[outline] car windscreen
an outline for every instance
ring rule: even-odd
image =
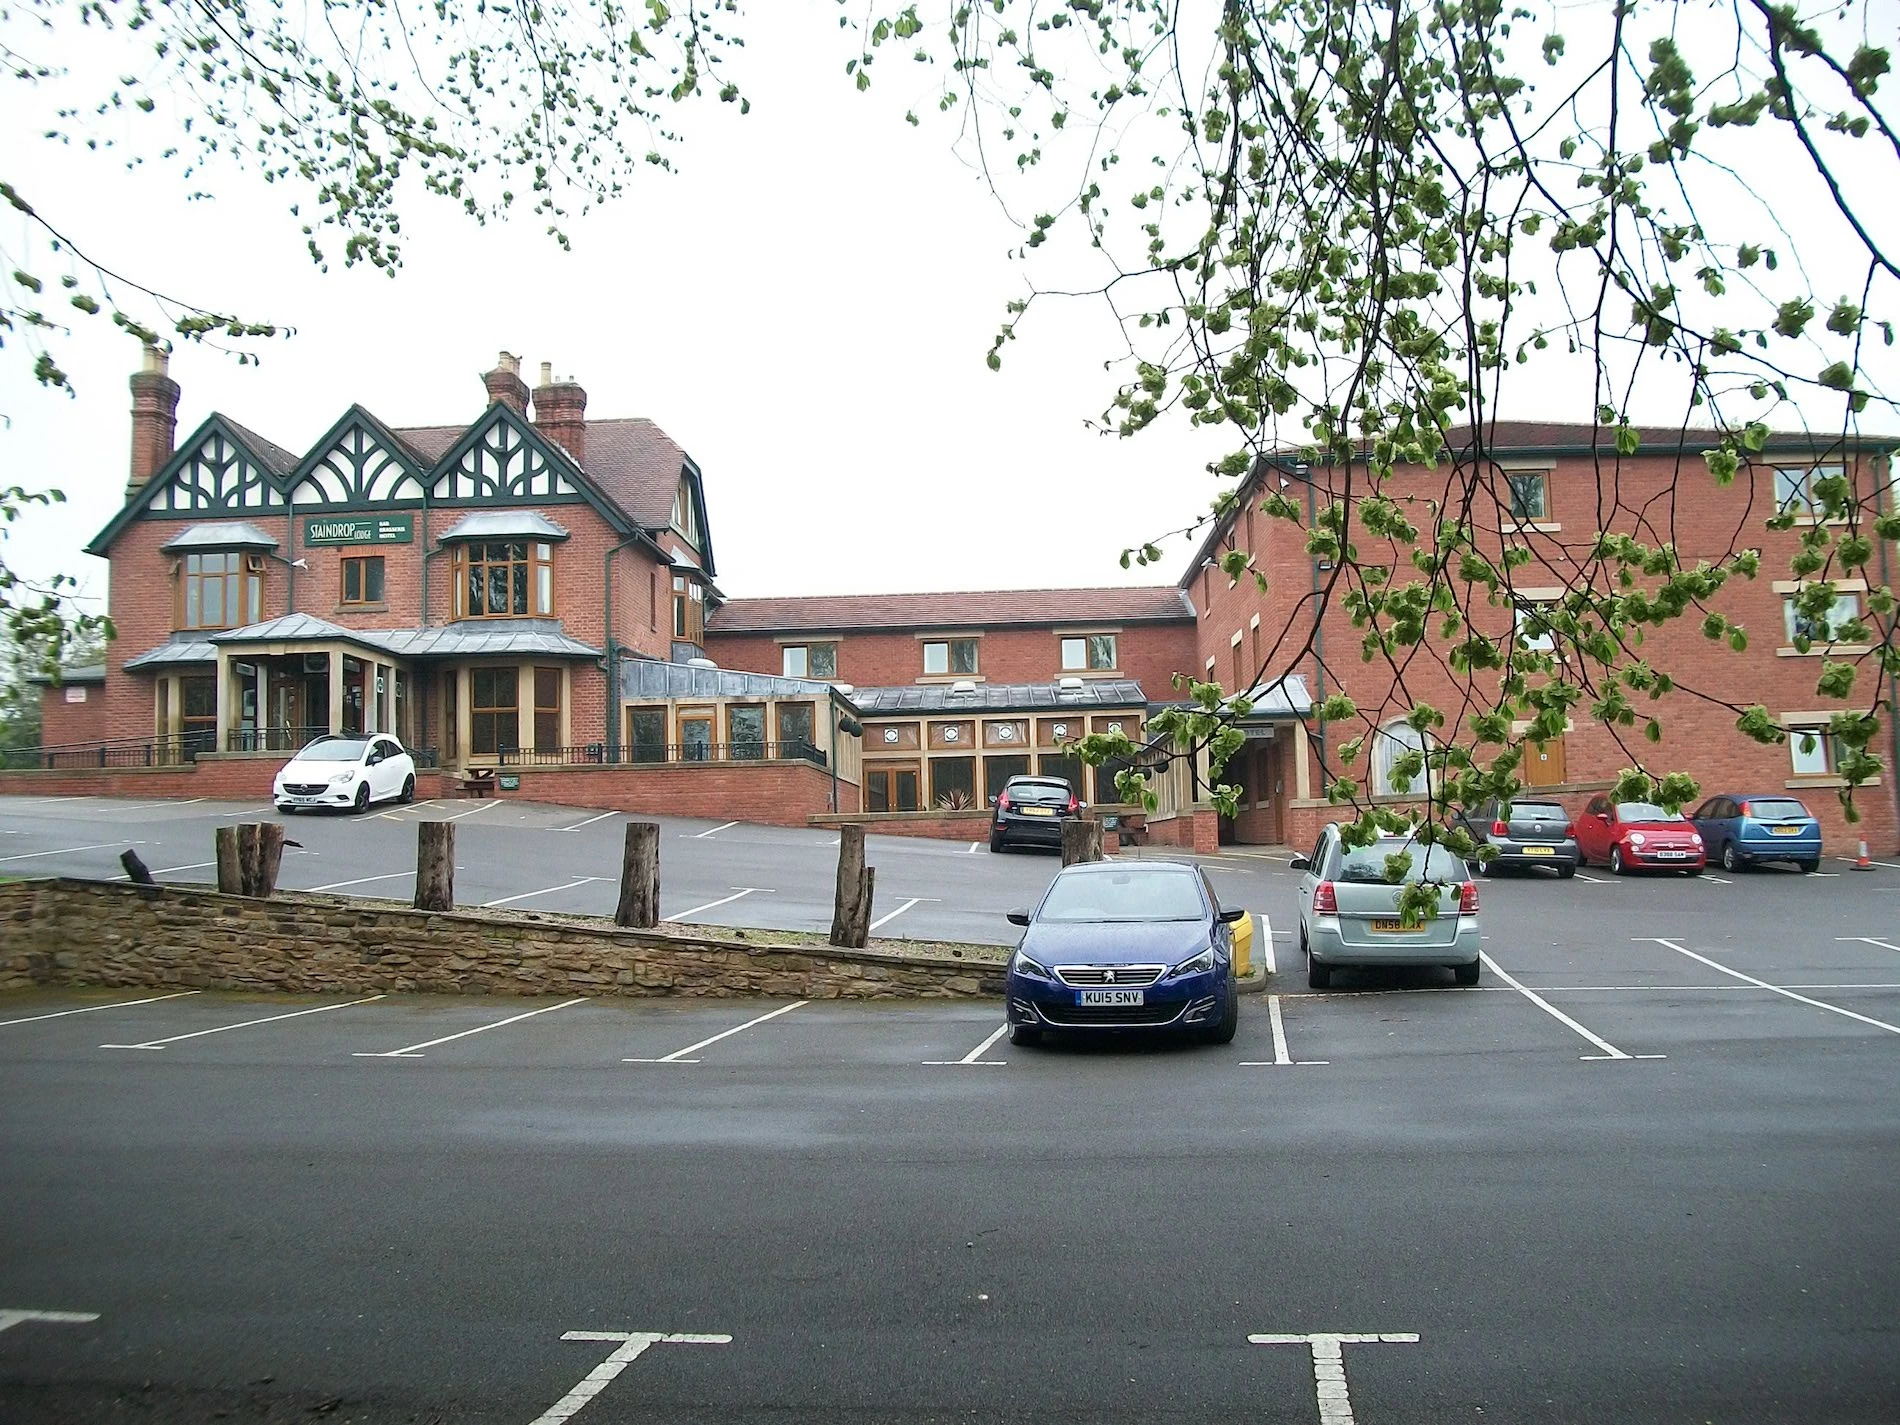
[[[1743,805],[1744,814],[1754,818],[1768,820],[1782,820],[1808,818],[1810,814],[1804,804],[1794,799],[1751,799]]]
[[[1556,804],[1529,802],[1516,802],[1511,804],[1511,819],[1519,821],[1538,821],[1559,822],[1568,820],[1568,815],[1562,806]]]
[[[1469,880],[1467,867],[1462,859],[1442,846],[1429,846],[1400,838],[1380,839],[1367,847],[1344,851],[1336,879],[1343,882],[1368,883],[1383,883],[1387,881],[1387,858],[1402,853],[1409,855],[1411,863],[1403,878],[1407,883],[1425,880],[1444,882]]]
[[[1071,790],[1067,782],[1053,781],[1016,781],[1008,784],[1004,790],[1012,802],[1035,804],[1065,804],[1070,800]]]
[[[367,740],[335,737],[317,739],[304,747],[297,755],[299,759],[313,761],[359,761],[367,746]]]
[[[1193,873],[1093,872],[1057,877],[1039,909],[1038,921],[1059,923],[1198,920],[1208,914]]]
[[[1667,811],[1657,805],[1638,802],[1617,804],[1617,819],[1624,822],[1676,822],[1684,820],[1680,813]]]

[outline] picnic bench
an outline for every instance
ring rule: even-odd
[[[494,792],[497,782],[493,769],[481,768],[466,772],[459,780],[458,788],[461,795],[477,798],[489,796]]]

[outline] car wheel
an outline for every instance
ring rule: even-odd
[[[1481,968],[1481,961],[1474,961],[1469,964],[1461,964],[1453,967],[1456,983],[1461,986],[1474,986],[1479,983]]]
[[[1704,867],[1693,867],[1684,871],[1685,876],[1693,878],[1701,875]]]
[[[1230,977],[1227,987],[1225,1006],[1221,1018],[1205,1032],[1205,1041],[1211,1044],[1230,1044],[1237,1033],[1238,1015],[1238,993],[1237,986]]]
[[[1040,1044],[1044,1033],[1040,1027],[1022,1024],[1011,1025],[1009,1038],[1012,1045],[1033,1046]]]
[[[1722,848],[1720,859],[1723,869],[1733,873],[1739,869],[1739,862],[1734,847],[1733,841],[1725,841]]]
[[[365,782],[359,785],[353,804],[353,810],[358,813],[366,811],[370,803],[370,790],[368,784]]]
[[[1558,867],[1558,873],[1561,879],[1569,879],[1575,876],[1578,868],[1576,863],[1566,863]]]
[[[1620,846],[1612,846],[1609,856],[1609,868],[1612,874],[1621,876],[1627,873]]]
[[[410,804],[414,802],[416,789],[416,780],[413,774],[406,777],[399,799],[402,804]]]
[[[1330,986],[1333,969],[1308,953],[1308,984],[1311,989],[1324,989]]]
[[[989,840],[989,849],[992,854],[999,853],[1004,849],[1004,840],[998,835],[992,834]]]
[[[1795,863],[1802,874],[1811,874],[1817,871],[1820,863],[1818,858],[1801,859]]]

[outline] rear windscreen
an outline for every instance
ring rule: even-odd
[[[1368,847],[1345,851],[1337,878],[1343,882],[1387,882],[1387,858],[1400,853],[1409,855],[1411,863],[1403,878],[1407,883],[1423,880],[1442,881],[1462,881],[1468,879],[1468,871],[1462,859],[1442,846],[1426,846],[1414,841],[1389,839],[1377,841]]]
[[[1804,819],[1810,815],[1804,804],[1792,799],[1749,800],[1744,807],[1744,813],[1751,817],[1768,820]]]
[[[1067,803],[1071,796],[1071,790],[1066,782],[1044,781],[1021,781],[1008,784],[1005,791],[1012,802],[1044,804]]]
[[[1513,820],[1563,822],[1568,820],[1568,815],[1560,805],[1552,804],[1519,802],[1512,804],[1511,815]]]

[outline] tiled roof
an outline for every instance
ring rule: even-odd
[[[1195,614],[1179,588],[1169,586],[1054,589],[736,599],[724,603],[707,619],[708,634],[864,629],[928,630],[967,627],[1172,621],[1191,622]]]
[[[907,713],[997,712],[1122,709],[1146,706],[1147,700],[1138,682],[1126,679],[1083,680],[1081,689],[1064,689],[1057,683],[1023,684],[976,684],[974,693],[958,693],[948,684],[912,685],[854,689],[850,696],[866,716],[889,716]]]
[[[226,416],[220,416],[225,424],[250,447],[253,453],[280,478],[289,476],[298,466],[300,458]]]
[[[1253,686],[1244,695],[1251,705],[1248,715],[1239,721],[1243,726],[1264,721],[1308,716],[1312,710],[1312,702],[1304,675],[1287,674],[1270,684]],[[1190,702],[1177,700],[1157,706],[1192,707]]]

